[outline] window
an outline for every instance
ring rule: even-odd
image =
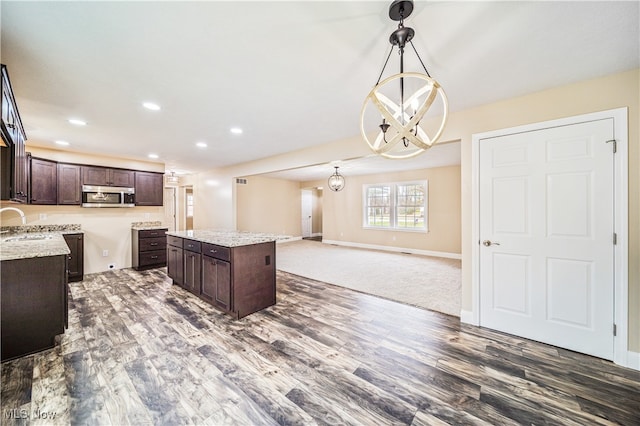
[[[387,184],[364,185],[364,204],[363,208],[364,214],[363,226],[367,228],[373,228],[418,231],[427,231],[427,181],[407,182]]]

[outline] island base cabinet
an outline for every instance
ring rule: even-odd
[[[202,256],[202,290],[200,297],[205,300],[221,309],[227,311],[231,311],[231,270],[230,263],[222,260],[217,259],[207,256]]]
[[[275,255],[275,242],[243,246],[233,248],[231,253],[233,313],[238,319],[275,304],[276,300]]]
[[[51,348],[55,345],[55,336],[63,333],[66,321],[67,285],[66,275],[68,258],[64,255],[3,261],[1,266],[1,357],[2,361],[8,360]]]
[[[184,280],[183,257],[183,249],[168,244],[167,249],[167,275],[172,279],[173,283],[182,287]]]
[[[182,287],[196,295],[200,295],[201,287],[201,255],[184,249],[184,279]]]

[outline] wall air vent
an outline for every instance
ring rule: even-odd
[[[237,185],[238,184],[246,185],[247,183],[247,179],[243,178],[237,178],[236,181]]]

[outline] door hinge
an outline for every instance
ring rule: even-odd
[[[617,336],[617,328],[616,324],[613,324],[613,336]]]
[[[617,243],[617,233],[613,233],[613,244],[616,245]]]
[[[616,153],[617,151],[617,141],[614,139],[610,140],[607,140],[606,143],[612,143],[613,145],[613,153]]]

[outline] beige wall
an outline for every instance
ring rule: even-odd
[[[629,283],[628,303],[629,307],[629,349],[640,353],[640,219],[640,149],[639,136],[640,114],[640,69],[626,72],[546,90],[451,114],[443,137],[445,141],[461,140],[462,159],[461,170],[461,211],[463,275],[463,292],[462,309],[471,310],[471,249],[473,242],[471,238],[471,140],[472,134],[621,107],[629,107],[629,267],[628,271]],[[194,178],[194,191],[199,193],[199,209],[211,213],[195,227],[223,226],[235,226],[235,201],[232,177],[257,174],[367,155],[371,153],[358,135],[354,137],[231,167],[200,174]],[[325,216],[327,213],[327,195],[325,190]]]
[[[280,179],[275,179],[258,176],[247,176],[247,184],[236,184],[236,193],[237,229],[242,231],[263,232],[295,236],[301,236],[301,190],[298,182]]]
[[[461,254],[460,166],[455,166],[372,175],[346,177],[346,187],[340,192],[326,191],[323,197],[323,239],[370,245],[396,247],[417,250],[455,254]],[[428,233],[422,233],[402,231],[363,229],[363,185],[369,184],[398,182],[428,180]]]
[[[84,233],[84,273],[93,273],[108,270],[108,264],[114,264],[117,269],[131,267],[131,223],[143,221],[162,221],[164,217],[164,207],[144,207],[104,209],[84,208],[79,206],[35,205],[21,205],[3,202],[0,207],[12,206],[17,207],[24,211],[28,225],[70,224],[80,224]],[[29,146],[28,150],[35,156],[63,162],[98,165],[164,172],[164,164],[134,161],[112,157],[104,157],[38,148]],[[20,225],[21,221],[15,212],[4,212],[0,220],[2,225]],[[108,250],[108,256],[102,256],[104,250]]]

